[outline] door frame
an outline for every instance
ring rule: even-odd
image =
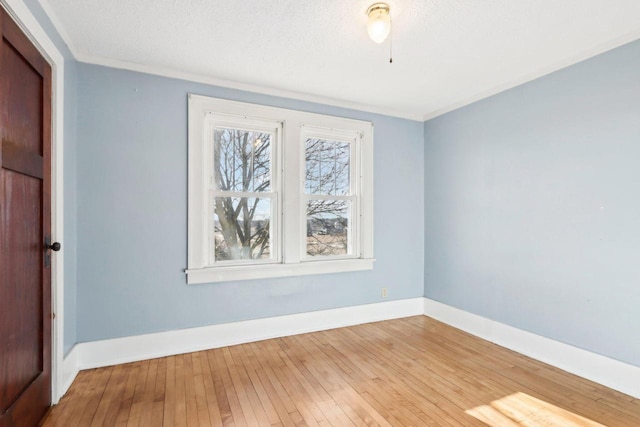
[[[64,57],[22,0],[0,0],[0,4],[13,19],[50,65],[52,70],[52,92],[51,185],[51,231],[52,241],[60,241],[64,244],[64,190],[63,186],[64,110]],[[56,313],[52,323],[52,367],[51,372],[52,404],[56,404],[65,390],[63,369],[64,351],[64,249],[52,256],[51,283],[52,313]]]

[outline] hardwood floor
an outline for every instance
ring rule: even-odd
[[[44,421],[43,426],[264,426],[317,425],[446,426],[640,426],[640,400],[578,377],[479,339],[424,316],[368,324],[84,371],[80,373],[67,394]]]

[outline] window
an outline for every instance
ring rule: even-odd
[[[373,269],[372,138],[372,123],[193,95],[189,95],[189,154],[188,283],[199,283]]]

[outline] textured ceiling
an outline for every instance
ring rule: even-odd
[[[376,45],[367,38],[365,12],[372,0],[40,0],[80,61],[138,69],[160,74],[194,76],[211,81],[226,81],[233,86],[309,99],[322,99],[329,102],[418,119],[428,118],[571,64],[640,37],[640,0],[389,0],[393,24],[393,63],[389,64],[389,44]]]

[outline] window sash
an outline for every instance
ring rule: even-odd
[[[319,262],[329,260],[352,259],[362,258],[361,245],[361,190],[362,186],[361,163],[361,152],[362,136],[361,132],[329,128],[323,128],[318,126],[302,125],[300,137],[302,149],[301,157],[302,179],[302,190],[300,214],[302,225],[304,229],[299,235],[300,247],[300,262]],[[348,143],[350,148],[349,169],[349,195],[310,194],[306,192],[306,143],[307,139],[316,139],[334,142]],[[349,201],[351,206],[349,218],[347,254],[339,255],[318,255],[312,256],[307,254],[307,205],[310,200],[340,200]]]
[[[206,210],[207,214],[203,221],[203,232],[207,234],[203,240],[205,267],[213,268],[226,266],[274,264],[282,262],[281,214],[282,210],[280,193],[281,189],[281,152],[283,129],[283,124],[279,121],[207,112],[204,121],[204,139],[203,168],[206,181],[203,187],[206,191],[205,199],[207,204]],[[215,177],[214,147],[215,141],[214,134],[217,129],[235,129],[250,132],[268,133],[272,135],[270,163],[270,192],[243,191],[224,191],[216,188]],[[258,259],[217,260],[215,254],[215,197],[251,198],[270,199],[270,214],[269,229],[270,258]]]

